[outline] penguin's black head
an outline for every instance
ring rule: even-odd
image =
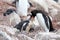
[[[14,13],[12,12],[16,10],[13,9],[9,9],[2,15],[5,16],[10,15],[12,13]]]
[[[40,10],[35,10],[31,11],[32,15],[31,16],[35,17],[37,13],[44,13]]]

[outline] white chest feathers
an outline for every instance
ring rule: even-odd
[[[9,15],[8,16],[10,17],[8,17],[10,24],[11,25],[15,25],[19,23],[21,21],[19,15],[14,12]]]

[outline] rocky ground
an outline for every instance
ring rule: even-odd
[[[40,27],[34,28],[36,29],[32,32],[26,33],[28,32],[22,31],[20,33],[20,31],[12,27],[4,25],[0,25],[0,40],[60,40],[60,30],[58,30],[54,32],[46,33],[48,32],[42,32],[43,30],[42,31]]]
[[[0,40],[60,40],[60,12],[56,15],[53,17],[53,22],[52,20],[53,26],[57,31],[49,33],[42,32],[44,31],[39,27],[41,26],[38,26],[34,25],[38,28],[33,28],[36,29],[32,32],[27,33],[27,32],[24,31],[20,32],[20,31],[16,29],[11,26],[9,26],[9,23],[6,17],[3,16],[4,11],[6,11],[6,9],[11,8],[16,8],[12,6],[7,4],[4,2],[0,1]]]
[[[56,20],[56,19],[53,21],[53,25],[54,27],[58,31],[52,32],[52,33],[47,33],[47,34],[45,32],[43,32],[43,30],[40,28],[40,26],[36,26],[36,28],[34,28],[35,30],[32,32],[27,33],[27,32],[23,31],[20,32],[19,30],[16,29],[11,26],[9,26],[9,23],[7,22],[6,18],[1,15],[1,17],[0,17],[1,19],[0,19],[0,40],[60,40],[60,36],[59,35],[60,35],[60,30],[59,29],[60,29],[60,24],[59,21]],[[43,33],[45,33],[45,35]],[[43,33],[42,32],[43,32]]]

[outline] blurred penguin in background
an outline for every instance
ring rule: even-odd
[[[17,10],[16,10],[18,15],[20,16],[22,20],[26,20],[28,12],[28,9],[30,6],[28,2],[28,0],[20,0],[16,1],[16,6]]]
[[[7,9],[7,11],[2,15],[6,16],[10,24],[10,27],[13,23],[14,25],[14,26],[20,22],[21,22],[21,20],[19,16],[14,9]]]

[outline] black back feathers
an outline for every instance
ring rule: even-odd
[[[22,28],[22,26],[24,31],[28,25],[29,21],[30,20],[26,20],[24,21],[23,21],[16,25],[15,28],[16,28],[21,31]],[[23,25],[25,22],[26,24],[23,26]]]
[[[53,27],[50,17],[48,16],[50,26],[50,30],[48,31],[54,31],[55,29]]]

